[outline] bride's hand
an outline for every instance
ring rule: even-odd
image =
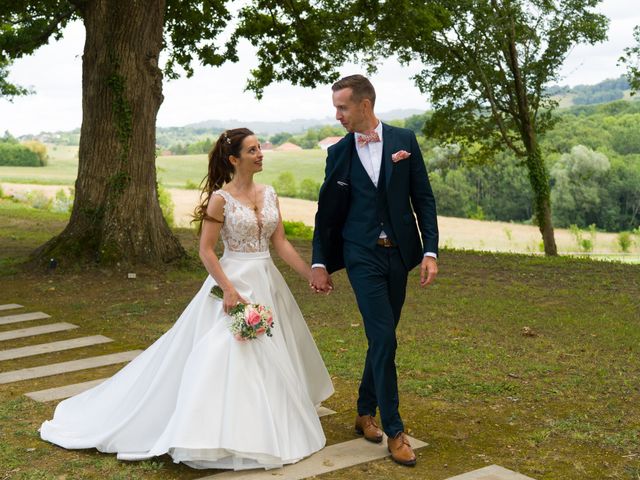
[[[240,304],[246,304],[250,303],[245,299],[234,289],[230,290],[224,291],[223,302],[223,306],[225,313],[229,314],[229,311],[237,305]]]

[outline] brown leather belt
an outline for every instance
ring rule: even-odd
[[[396,247],[396,245],[390,241],[388,237],[384,238],[378,238],[377,243],[377,245],[384,247]]]

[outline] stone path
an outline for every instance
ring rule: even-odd
[[[277,469],[266,471],[225,472],[200,478],[200,480],[223,480],[230,479],[263,480],[276,478],[280,480],[299,480],[365,463],[382,459],[389,456],[385,441],[380,444],[373,444],[360,438],[328,446],[314,455],[300,462]],[[134,350],[62,362],[0,373],[0,384],[4,384],[121,363],[130,361],[143,351]],[[18,359],[26,357],[107,343],[113,340],[100,334],[9,349],[0,350],[0,361]],[[30,398],[39,402],[44,402],[63,399],[87,390],[107,380],[106,377],[94,380],[25,393]],[[492,465],[484,468],[453,477],[448,480],[534,480],[525,476],[496,465]],[[70,323],[60,322],[51,324],[0,332],[0,342],[3,341],[65,331],[79,327]],[[46,313],[40,312],[0,316],[0,325],[50,318]],[[20,304],[0,305],[0,312],[24,307]],[[336,413],[321,405],[318,409],[319,417]],[[417,449],[424,447],[426,443],[411,437],[411,444]]]
[[[88,369],[128,362],[143,351],[134,350],[90,357],[80,359],[9,371],[0,372],[0,385],[26,380],[45,377]],[[114,340],[101,335],[93,335],[14,348],[0,350],[0,361],[11,360],[109,343]],[[31,327],[21,328],[0,332],[0,342],[46,334],[61,332],[79,328],[77,325],[65,322],[59,322]],[[105,380],[100,379],[89,382],[64,386],[36,392],[30,392],[26,395],[38,401],[46,401],[65,398],[85,390]],[[48,314],[41,312],[30,312],[0,316],[0,325],[4,325],[52,318]],[[0,305],[0,311],[3,312],[24,307],[16,303]]]
[[[26,321],[42,319],[50,318],[50,316],[42,312],[31,312],[33,313],[15,314],[17,315],[0,316],[0,325],[23,322]]]
[[[0,350],[0,361],[20,358],[47,353],[61,351],[111,342],[114,341],[107,337],[100,335],[83,337],[54,342],[5,350]]]
[[[0,311],[8,310],[13,309],[21,308],[24,306],[17,304],[7,304],[3,305],[0,305]]]
[[[241,472],[226,472],[203,477],[198,480],[224,480],[228,479],[259,480],[275,479],[282,480],[299,480],[368,462],[378,460],[389,456],[385,438],[381,444],[375,444],[360,438],[328,446],[310,457],[295,464],[278,469]],[[410,437],[410,441],[414,448],[421,448],[428,444]]]
[[[143,351],[141,350],[129,351],[99,356],[64,362],[0,373],[0,384],[4,384],[31,379],[44,377],[87,369],[117,364],[130,361]]]
[[[104,382],[108,378],[102,378],[100,379],[74,384],[26,393],[26,396],[38,402],[46,402],[56,400],[61,400],[83,392]]]
[[[0,332],[0,341],[10,340],[15,339],[28,337],[36,335],[52,333],[74,329],[78,328],[78,326],[70,323],[63,322],[57,323],[40,326]]]
[[[459,475],[446,480],[534,480],[532,478],[507,469],[497,465],[491,465],[486,467]]]

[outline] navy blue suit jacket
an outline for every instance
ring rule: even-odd
[[[426,252],[438,253],[438,231],[435,202],[422,155],[414,133],[410,130],[391,126],[383,123],[383,151],[382,160],[385,164],[385,178],[378,181],[386,181],[386,191],[390,219],[402,259],[408,271],[419,264]],[[349,211],[350,201],[350,169],[352,161],[360,161],[355,148],[355,134],[349,133],[340,141],[328,149],[325,171],[325,178],[319,192],[318,208],[315,219],[315,227],[313,239],[313,263],[323,263],[330,274],[344,267],[342,231]],[[411,154],[408,158],[393,163],[391,155],[401,150],[405,150]]]

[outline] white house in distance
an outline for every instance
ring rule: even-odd
[[[340,141],[343,137],[339,136],[331,136],[323,139],[318,142],[318,145],[321,149],[326,150],[331,146],[335,144]]]

